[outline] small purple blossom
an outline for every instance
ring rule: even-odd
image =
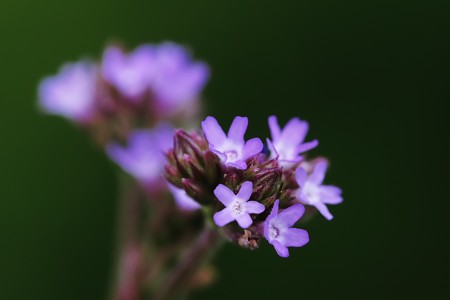
[[[270,116],[268,120],[271,134],[272,140],[267,139],[272,158],[278,157],[278,159],[282,164],[287,165],[301,161],[303,158],[300,154],[312,149],[318,145],[318,141],[316,140],[304,143],[304,140],[308,131],[309,126],[306,121],[302,121],[298,118],[292,118],[285,126],[282,131],[280,128],[276,116]]]
[[[209,68],[204,62],[194,62],[186,49],[173,43],[166,42],[154,48],[154,58],[153,75],[151,79],[151,88],[156,98],[159,109],[166,112],[175,112],[179,110],[189,108],[194,104],[209,78]]]
[[[173,136],[173,127],[164,124],[152,130],[134,130],[129,136],[127,145],[125,147],[117,143],[110,143],[107,147],[107,152],[110,158],[118,164],[122,169],[130,174],[143,183],[148,184],[158,182],[162,180],[162,174],[166,160],[164,153],[172,146]]]
[[[278,255],[285,258],[289,256],[289,252],[288,247],[301,247],[309,242],[309,237],[306,230],[291,227],[302,217],[305,208],[300,204],[293,205],[284,210],[279,213],[279,200],[276,200],[270,214],[267,218],[264,224],[264,235],[268,242],[273,245]]]
[[[88,62],[82,61],[83,62],[69,63],[62,66],[58,74],[44,79],[39,86],[39,104],[42,109],[48,113],[59,115],[81,122],[86,122],[93,116],[95,107],[96,66]]]
[[[160,113],[172,114],[182,109],[191,109],[209,78],[209,68],[204,62],[194,62],[185,48],[173,43],[167,42],[159,45],[144,45],[137,48],[133,51],[129,53],[124,53],[119,47],[109,47],[105,52],[103,57],[102,72],[105,79],[114,86],[125,96],[131,101],[139,101],[141,96],[147,91],[151,92],[155,102],[155,108]]]
[[[310,175],[301,167],[296,170],[296,180],[300,188],[298,189],[296,197],[299,202],[304,204],[313,206],[328,220],[334,219],[327,207],[326,204],[338,204],[343,201],[341,189],[335,186],[327,185],[322,185],[328,165],[327,160],[320,160],[315,165]]]
[[[116,87],[118,91],[128,98],[131,101],[137,101],[142,94],[149,90],[149,85],[151,80],[154,76],[155,64],[155,51],[153,46],[149,45],[142,45],[130,53],[124,53],[120,48],[113,46],[106,49],[103,56],[102,69],[102,73],[106,81]]]
[[[247,169],[247,165],[245,161],[249,158],[260,153],[263,149],[263,144],[259,138],[254,138],[245,142],[244,137],[248,124],[248,118],[238,116],[234,118],[227,135],[224,132],[215,118],[208,116],[202,123],[202,128],[207,140],[209,144],[209,148],[220,157],[220,158],[224,163],[240,169]]]
[[[260,214],[265,210],[265,206],[259,202],[253,201],[249,201],[253,191],[253,184],[249,181],[245,181],[242,185],[237,195],[234,194],[233,191],[224,185],[219,184],[214,191],[214,193],[218,200],[225,205],[224,209],[214,214],[213,218],[216,224],[221,227],[235,220],[236,220],[241,228],[248,228],[253,222],[253,221],[249,214]]]
[[[184,189],[181,189],[176,187],[171,184],[168,184],[168,187],[173,196],[176,203],[181,210],[186,211],[192,211],[197,210],[201,208],[201,205],[190,197],[187,194]]]

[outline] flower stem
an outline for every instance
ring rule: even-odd
[[[141,197],[137,184],[128,178],[120,177],[121,194],[118,205],[116,249],[116,258],[114,276],[111,285],[109,299],[118,300],[134,300],[138,299],[139,289],[139,284],[138,280],[142,253],[142,247],[139,235],[139,213]]]
[[[178,299],[188,291],[189,287],[189,283],[192,276],[211,256],[216,250],[221,238],[218,232],[210,228],[206,227],[198,236],[189,249],[183,254],[178,263],[169,273],[167,277],[151,299],[154,300],[161,300]]]

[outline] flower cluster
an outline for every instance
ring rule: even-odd
[[[248,123],[248,118],[237,116],[232,122],[228,131],[224,131],[216,119],[210,116],[201,122],[201,131],[187,132],[175,127],[193,127],[200,108],[200,95],[209,77],[209,69],[204,63],[193,61],[186,49],[170,42],[157,45],[143,45],[128,53],[118,46],[110,46],[104,52],[101,62],[83,61],[64,65],[58,74],[44,79],[39,88],[40,107],[47,113],[63,116],[88,129],[110,158],[144,187],[151,197],[163,197],[160,191],[170,191],[174,202],[185,215],[199,214],[204,220],[208,220],[227,238],[245,248],[256,249],[264,237],[281,257],[289,256],[288,247],[302,247],[310,241],[307,231],[294,227],[305,211],[304,206],[309,206],[318,211],[328,220],[334,218],[326,205],[342,203],[341,190],[337,187],[323,184],[328,162],[325,158],[307,159],[304,153],[318,146],[318,140],[305,141],[308,130],[308,122],[293,117],[282,129],[275,116],[269,116],[268,121],[271,137],[266,139],[266,149],[260,138],[245,139]]]
[[[190,133],[180,130],[176,130],[173,148],[167,153],[168,163],[165,168],[167,178],[172,184],[185,191],[184,197],[190,197],[189,202],[198,204],[191,209],[203,207],[211,208],[213,221],[219,227],[223,227],[223,233],[231,240],[244,247],[254,249],[258,247],[262,236],[267,240],[281,257],[289,257],[288,247],[301,247],[309,242],[308,233],[304,230],[293,227],[303,215],[305,210],[304,205],[315,207],[328,221],[333,218],[326,205],[342,203],[341,190],[337,187],[323,184],[328,162],[322,158],[306,160],[303,153],[318,146],[317,140],[304,142],[308,129],[308,123],[297,118],[290,120],[284,128],[280,128],[276,116],[269,117],[271,139],[267,139],[269,153],[263,153],[264,145],[258,137],[246,141],[244,137],[248,126],[248,118],[238,116],[233,121],[226,134],[215,118],[207,117],[202,123],[202,133]]]
[[[149,188],[164,185],[162,173],[165,162],[164,152],[172,146],[173,124],[184,125],[196,114],[199,107],[200,94],[209,77],[209,68],[202,62],[193,62],[185,48],[173,43],[167,42],[159,45],[143,45],[128,53],[117,46],[110,46],[104,52],[102,60],[99,64],[87,60],[63,65],[58,74],[44,79],[39,88],[39,105],[47,113],[63,116],[88,129],[100,145],[105,148],[108,156],[124,170]]]
[[[263,142],[259,137],[245,139],[249,118],[236,116],[226,133],[214,117],[208,116],[199,125],[201,106],[201,93],[209,77],[209,69],[206,64],[193,60],[186,49],[171,42],[157,45],[144,45],[128,52],[115,45],[107,47],[100,62],[85,60],[63,65],[58,74],[45,78],[39,86],[39,106],[46,113],[65,117],[88,132],[99,147],[128,175],[121,180],[121,199],[118,236],[119,247],[117,279],[113,298],[123,300],[180,298],[195,288],[209,283],[214,279],[208,261],[225,239],[251,250],[257,249],[265,239],[273,247],[280,257],[289,257],[289,247],[302,247],[309,242],[308,231],[295,227],[304,214],[318,212],[330,221],[333,217],[327,206],[342,203],[341,190],[337,187],[323,184],[329,162],[323,158],[310,159],[306,152],[318,146],[318,140],[305,140],[309,123],[294,117],[282,128],[274,115],[268,118],[270,137]],[[178,128],[199,128],[190,132]]]

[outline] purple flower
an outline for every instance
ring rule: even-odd
[[[134,130],[129,136],[127,145],[125,147],[117,143],[110,143],[107,147],[107,152],[110,158],[118,164],[122,169],[130,174],[143,183],[148,184],[161,182],[163,178],[162,175],[166,159],[164,153],[172,146],[173,138],[173,128],[167,125],[162,125],[152,130]]]
[[[259,138],[254,138],[245,142],[244,137],[248,124],[248,119],[245,117],[238,117],[233,120],[227,135],[224,132],[214,117],[207,117],[202,123],[202,129],[209,143],[209,148],[221,158],[222,162],[240,169],[246,169],[247,167],[245,160],[261,152],[263,148],[263,144]]]
[[[39,95],[41,108],[48,113],[59,115],[81,122],[86,122],[93,116],[95,107],[96,68],[92,63],[84,62],[71,63],[63,65],[57,75],[45,78],[41,83],[39,87]]]
[[[301,167],[296,170],[296,181],[300,187],[297,192],[297,200],[301,203],[308,205],[315,206],[320,213],[328,220],[331,220],[333,217],[325,204],[338,204],[343,201],[341,189],[335,186],[327,185],[322,185],[327,168],[327,161],[323,160],[319,160],[315,165],[310,175],[308,176],[307,172]]]
[[[173,43],[164,43],[160,45],[144,45],[139,47],[132,52],[127,54],[117,47],[109,47],[104,53],[102,69],[102,74],[107,81],[114,86],[125,96],[131,101],[138,101],[146,91],[150,91],[154,97],[156,108],[160,113],[172,114],[177,112],[182,109],[192,109],[193,102],[197,99],[209,77],[209,69],[205,63],[199,62],[193,62],[186,49]]]
[[[301,247],[309,242],[309,237],[307,231],[302,229],[291,228],[302,216],[304,212],[304,207],[300,204],[293,205],[279,213],[279,200],[276,200],[270,214],[264,223],[264,235],[268,242],[273,245],[279,256],[284,257],[288,257],[289,255],[288,247]]]
[[[198,209],[201,208],[201,205],[186,194],[185,190],[176,187],[171,184],[168,184],[169,189],[171,192],[177,205],[178,205],[181,210],[188,211],[193,211]]]
[[[249,214],[261,214],[265,209],[264,205],[255,201],[248,201],[252,195],[253,185],[251,181],[245,181],[242,185],[237,195],[236,195],[227,187],[225,185],[219,184],[214,191],[214,193],[220,202],[226,205],[224,209],[214,214],[213,218],[216,224],[221,227],[235,220],[236,220],[241,228],[248,228],[253,222],[253,221]]]
[[[298,118],[294,118],[289,121],[281,131],[276,116],[270,116],[268,120],[272,138],[272,140],[268,140],[268,145],[271,152],[271,157],[273,158],[278,157],[278,160],[284,165],[289,165],[300,161],[304,158],[300,154],[314,148],[318,145],[318,141],[316,140],[304,143],[304,140],[308,131],[309,126],[306,121],[302,121]]]
[[[196,101],[204,86],[209,78],[209,68],[205,63],[199,62],[193,62],[189,54],[186,49],[173,43],[166,42],[154,48],[154,59],[153,74],[151,80],[151,89],[155,96],[159,110],[170,114],[178,111],[182,109],[191,109],[193,104],[195,107]]]
[[[137,101],[141,95],[149,89],[149,83],[154,75],[155,67],[155,49],[150,45],[144,45],[139,47],[132,52],[127,54],[117,47],[110,47],[106,49],[103,56],[102,73],[106,81],[116,87],[118,91],[132,101]]]

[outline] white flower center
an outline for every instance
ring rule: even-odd
[[[279,229],[272,224],[270,224],[269,235],[271,239],[275,239],[279,236],[280,232]]]
[[[281,160],[293,160],[296,154],[294,150],[296,150],[289,147],[282,143],[278,142],[279,143],[274,144],[275,149],[278,154],[278,158]]]
[[[232,150],[230,151],[226,151],[225,153],[227,157],[227,161],[231,161],[232,162],[236,161],[238,157],[238,155],[237,151]]]
[[[307,204],[314,204],[318,202],[320,202],[320,196],[319,187],[316,185],[309,182],[306,182],[304,187],[303,188],[303,192],[306,196],[308,198],[303,200],[307,202],[309,203]]]
[[[243,213],[244,209],[243,204],[236,200],[230,207],[231,209],[232,214],[235,216],[237,216]]]

